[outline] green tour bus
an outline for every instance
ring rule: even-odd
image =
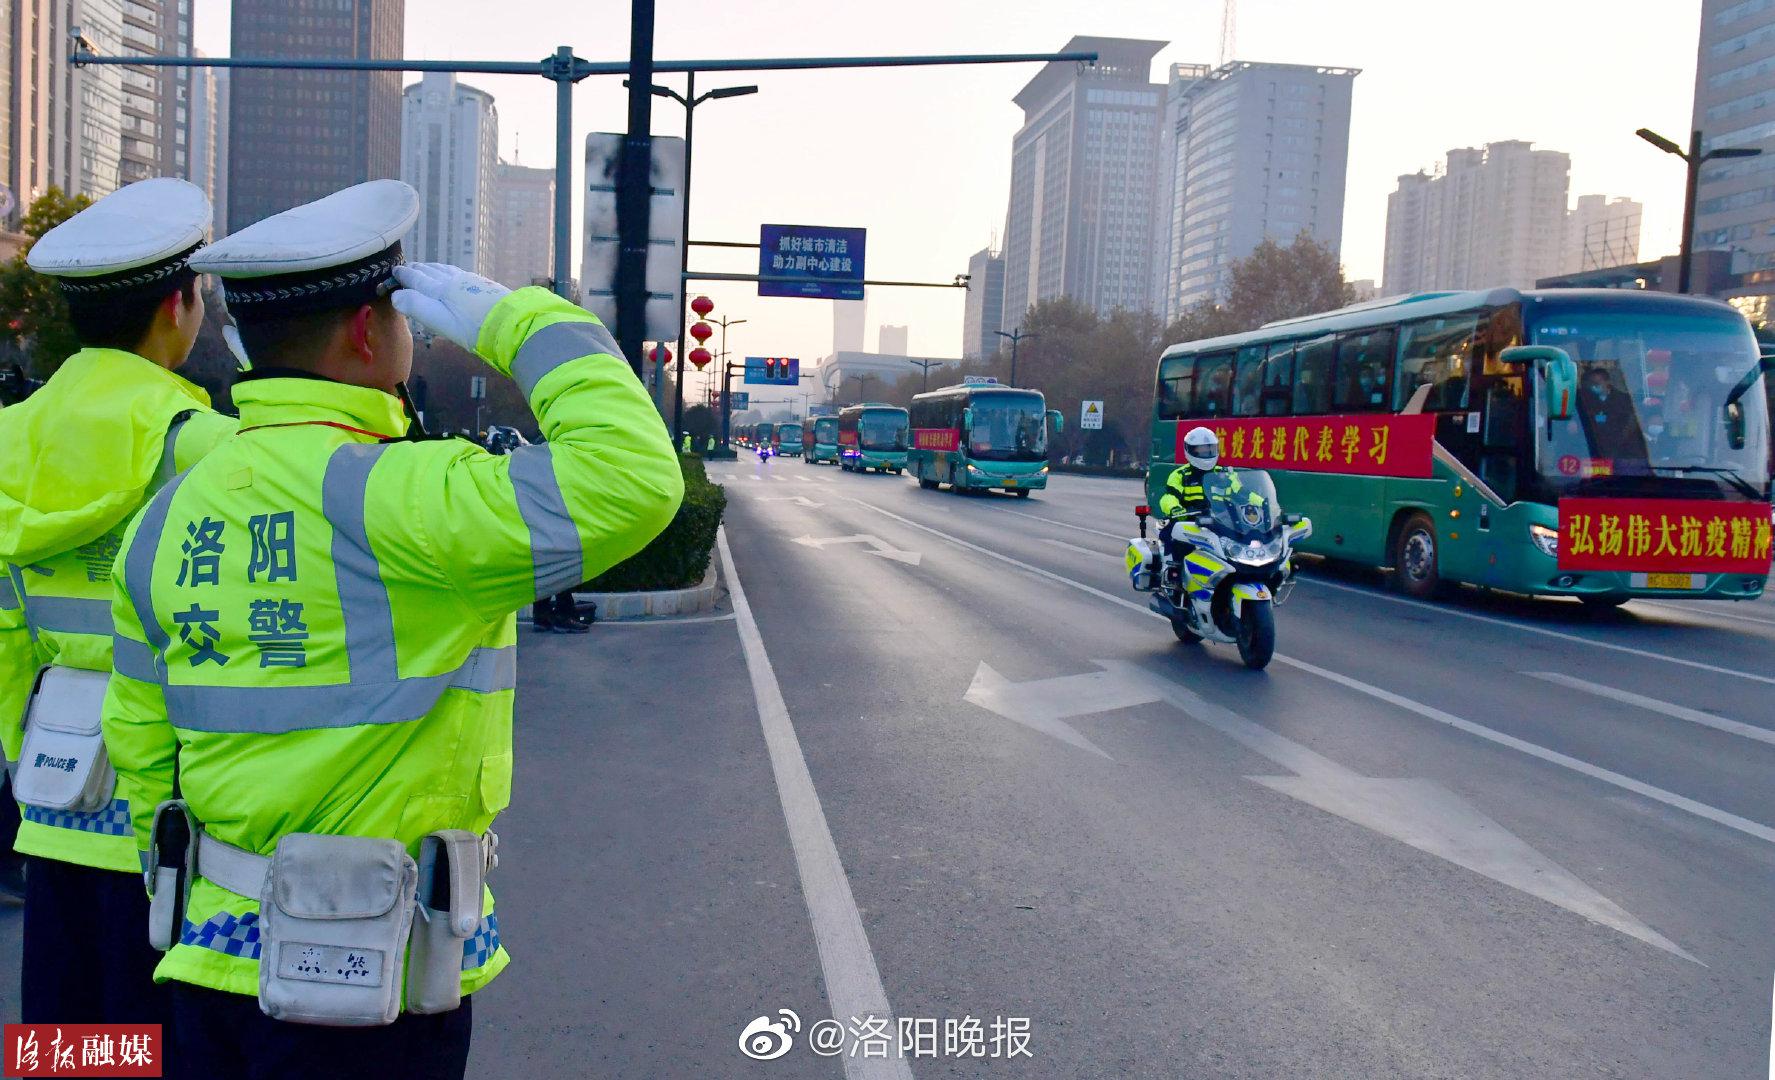
[[[841,409],[838,419],[838,435],[841,470],[863,472],[871,468],[884,472],[902,473],[907,466],[909,421],[907,409],[880,404],[865,403]]]
[[[804,448],[803,441],[803,424],[796,422],[787,422],[779,425],[777,429],[778,449],[781,456],[786,457],[798,458],[802,456]]]
[[[915,396],[910,406],[913,441],[907,464],[922,488],[933,489],[946,482],[955,491],[1002,489],[1026,498],[1031,490],[1045,489],[1048,475],[1047,446],[1050,425],[1058,430],[1061,414],[1047,409],[1041,392],[987,383],[963,383]]]
[[[1221,436],[1223,464],[1270,471],[1285,510],[1310,516],[1315,532],[1302,551],[1390,570],[1392,583],[1410,595],[1430,597],[1442,582],[1465,583],[1525,594],[1571,596],[1599,608],[1646,596],[1751,599],[1763,593],[1771,558],[1770,441],[1768,370],[1746,319],[1731,306],[1714,300],[1633,290],[1499,290],[1392,297],[1332,312],[1272,323],[1256,331],[1171,346],[1159,361],[1147,498],[1155,507],[1189,430],[1204,425]]]
[[[812,442],[807,451],[807,461],[815,464],[826,462],[836,464],[840,463],[839,432],[839,418],[835,416],[821,416],[814,419],[811,426],[812,432]]]

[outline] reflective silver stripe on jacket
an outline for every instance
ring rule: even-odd
[[[621,359],[621,352],[610,332],[600,323],[589,321],[569,321],[555,323],[533,332],[521,346],[512,364],[512,375],[527,400],[543,377],[566,363],[592,355],[605,354]]]
[[[179,436],[183,428],[196,410],[187,410],[176,418],[169,426],[164,439],[162,455],[155,474],[155,488],[162,486],[180,471],[177,466],[176,447]]]
[[[164,678],[159,655],[147,645],[113,632],[113,667],[116,672],[128,678],[143,682],[158,683]]]
[[[322,511],[333,526],[332,556],[343,621],[349,674],[347,682],[327,685],[230,687],[180,684],[166,679],[163,660],[170,639],[153,615],[151,586],[154,555],[165,527],[170,495],[183,473],[149,503],[125,562],[126,585],[152,648],[120,637],[114,639],[114,662],[121,673],[162,682],[169,719],[178,728],[223,733],[279,734],[302,730],[407,722],[426,716],[449,688],[489,694],[516,686],[516,646],[474,648],[456,670],[433,676],[399,677],[390,600],[366,532],[365,498],[370,471],[388,445],[346,444],[331,455],[322,482]]]
[[[91,598],[79,598],[27,595],[24,604],[26,620],[35,635],[47,632],[67,634],[87,634],[108,636],[113,632],[110,600]]]
[[[583,582],[583,550],[578,530],[568,511],[553,468],[551,448],[545,444],[519,448],[510,455],[510,475],[515,491],[519,512],[530,534],[536,597],[550,596]]]

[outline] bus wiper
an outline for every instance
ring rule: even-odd
[[[1687,466],[1676,466],[1658,465],[1653,468],[1681,473],[1700,473],[1720,478],[1729,484],[1733,489],[1750,499],[1755,500],[1762,498],[1762,493],[1732,470],[1718,467],[1693,465]]]
[[[1775,380],[1775,352],[1762,354],[1757,363],[1752,365],[1749,371],[1734,387],[1726,399],[1725,406],[1728,409],[1739,401],[1755,384],[1760,376],[1767,376]]]

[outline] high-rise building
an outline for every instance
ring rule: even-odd
[[[1011,188],[1006,221],[1003,322],[1017,324],[1032,304],[1065,295],[1100,312],[1150,308],[1155,184],[1164,87],[1150,81],[1151,60],[1167,42],[1080,36],[1068,42],[1065,49],[1097,51],[1098,64],[1049,63],[1013,99],[1024,112],[1024,124],[1013,138]]]
[[[122,85],[121,144],[121,179],[124,184],[155,176],[186,176],[189,170],[190,97],[194,73],[191,69],[164,67],[125,67],[118,69]],[[186,57],[191,54],[192,24],[189,0],[127,0],[121,6],[121,33],[124,52]]]
[[[9,3],[9,10],[0,17],[0,184],[11,185],[11,144],[15,103],[12,98],[13,12],[19,5]],[[9,226],[10,215],[0,214],[0,231],[5,231]]]
[[[230,88],[228,222],[236,230],[273,214],[369,179],[399,177],[401,156],[401,89],[399,73],[237,69]],[[231,55],[249,57],[390,59],[402,56],[405,0],[233,0]]]
[[[495,238],[493,249],[493,279],[510,288],[524,287],[541,278],[553,276],[553,223],[554,173],[552,169],[524,167],[500,162],[495,169],[493,191],[493,215]]]
[[[73,183],[68,190],[97,199],[116,190],[123,182],[123,108],[126,69],[111,65],[80,69],[69,76],[73,90],[78,96],[77,113],[72,119],[73,131],[65,138],[73,144]],[[73,6],[81,34],[97,51],[115,54],[123,52],[124,6],[120,0],[78,0]]]
[[[1527,141],[1500,141],[1480,149],[1466,148],[1448,151],[1445,170],[1435,176],[1421,172],[1400,177],[1398,189],[1389,196],[1382,290],[1391,295],[1446,289],[1475,289],[1505,286],[1532,288],[1536,280],[1557,274],[1564,252],[1570,160],[1564,152],[1534,149]]]
[[[858,301],[835,300],[831,302],[833,307],[833,352],[862,352],[864,343],[867,302],[866,298]]]
[[[1564,273],[1574,273],[1629,265],[1639,262],[1640,231],[1643,205],[1628,197],[1611,198],[1602,194],[1589,194],[1578,197],[1567,218],[1566,241],[1561,261]]]
[[[5,11],[7,108],[3,181],[11,188],[22,208],[54,186],[67,193],[101,197],[118,187],[121,162],[122,69],[111,66],[77,69],[68,61],[72,29],[79,27],[88,45],[115,53],[122,49],[123,9],[119,0],[10,0]]]
[[[227,234],[229,135],[229,70],[220,68],[197,68],[191,70],[189,113],[188,162],[184,176],[207,193],[213,208],[212,235],[218,237]]]
[[[978,359],[996,352],[998,341],[997,333],[1003,326],[1005,274],[1005,261],[1002,254],[987,248],[974,253],[969,260],[969,286],[965,302],[962,357],[966,359]]]
[[[404,90],[400,177],[419,192],[421,213],[405,248],[415,261],[444,262],[491,276],[495,249],[493,194],[498,145],[497,114],[491,94],[461,83],[451,73],[427,72],[421,81]]]
[[[1761,156],[1708,163],[1700,172],[1692,240],[1695,248],[1732,251],[1731,269],[1739,274],[1775,269],[1775,120],[1775,4],[1765,0],[1702,0],[1692,129],[1702,131],[1705,149],[1729,147],[1760,148]]]
[[[908,354],[909,326],[881,325],[878,334],[878,352],[882,354],[895,355],[904,355]]]
[[[1168,258],[1160,291],[1163,314],[1170,320],[1199,303],[1224,301],[1232,266],[1269,237],[1286,246],[1303,232],[1335,253],[1340,250],[1353,83],[1358,69],[1309,65],[1233,62],[1207,72],[1202,65],[1174,65],[1167,91],[1169,189],[1160,202]]]

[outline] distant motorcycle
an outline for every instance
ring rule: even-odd
[[[1149,608],[1168,618],[1179,640],[1189,645],[1205,640],[1236,645],[1244,665],[1256,671],[1268,666],[1275,647],[1274,607],[1282,604],[1293,588],[1293,546],[1313,533],[1310,521],[1298,515],[1279,515],[1273,482],[1265,471],[1242,471],[1233,473],[1214,472],[1203,478],[1208,510],[1193,517],[1171,521],[1158,538],[1147,538],[1148,506],[1136,507],[1141,536],[1130,540],[1125,561],[1134,590],[1151,593]],[[1173,556],[1166,534],[1175,543],[1189,547],[1180,559]]]

